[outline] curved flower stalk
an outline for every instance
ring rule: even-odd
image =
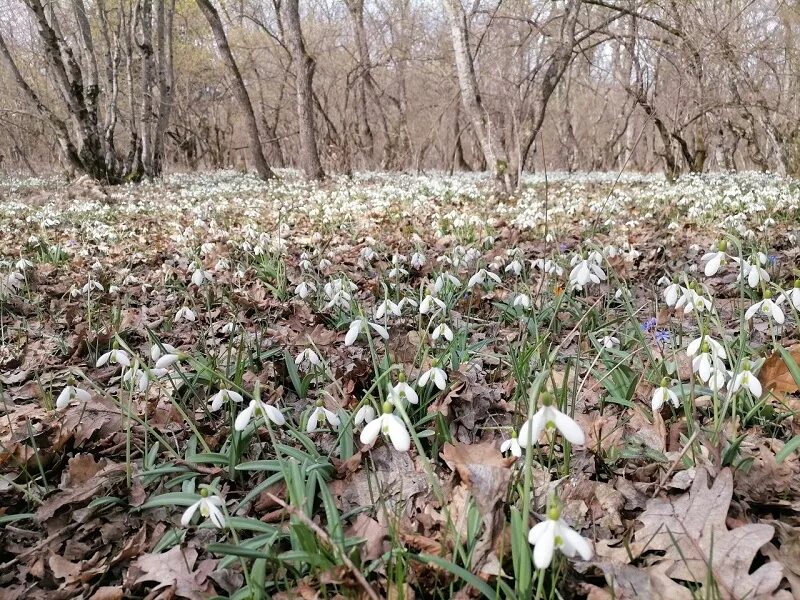
[[[534,546],[533,557],[535,566],[539,569],[544,569],[550,566],[556,548],[565,556],[572,558],[578,555],[585,560],[589,560],[593,554],[592,548],[588,540],[571,528],[561,517],[561,507],[554,501],[552,506],[548,510],[547,519],[537,524],[529,531],[528,540],[530,544]]]
[[[220,529],[225,528],[226,520],[224,515],[221,509],[225,504],[223,500],[219,495],[209,495],[208,489],[202,489],[200,495],[200,499],[186,509],[181,518],[181,525],[186,528],[190,523],[195,513],[199,510],[202,517],[210,520],[214,526]]]
[[[542,405],[530,420],[526,420],[520,429],[519,434],[520,443],[525,447],[537,443],[542,432],[546,429],[556,429],[571,443],[575,445],[581,445],[585,443],[585,436],[583,430],[577,422],[554,406],[554,396],[548,392],[542,392],[539,397]]]
[[[389,402],[385,402],[383,406],[383,411],[382,415],[368,423],[362,431],[359,438],[362,444],[369,445],[375,442],[380,433],[388,437],[395,449],[401,452],[405,452],[409,450],[411,441],[410,435],[403,420],[393,413],[394,406]]]

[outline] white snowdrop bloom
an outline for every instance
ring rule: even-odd
[[[587,260],[596,264],[597,265],[601,265],[604,260],[603,253],[593,250],[588,253]]]
[[[453,333],[449,326],[445,323],[441,323],[432,331],[431,337],[433,341],[437,341],[440,337],[444,337],[448,341],[453,341]]]
[[[418,404],[419,400],[418,396],[414,389],[406,382],[403,375],[403,377],[395,386],[388,385],[388,391],[389,401],[396,406],[404,400],[412,404]]]
[[[356,411],[353,420],[354,425],[357,426],[363,423],[368,423],[374,420],[376,416],[376,411],[370,404],[365,404]]]
[[[402,310],[407,304],[413,308],[418,308],[418,303],[414,298],[408,297],[403,297],[398,303],[398,307]]]
[[[729,387],[730,394],[734,394],[743,388],[747,389],[756,400],[760,399],[763,391],[762,386],[758,378],[750,370],[750,364],[745,360],[742,365],[741,371],[734,376]]]
[[[218,272],[222,272],[226,271],[230,269],[230,261],[226,258],[221,258],[215,263],[214,270]]]
[[[675,305],[675,309],[683,309],[684,313],[688,314],[694,311],[699,312],[710,311],[712,307],[711,301],[691,288],[683,288],[684,292],[682,296],[677,301]]]
[[[548,511],[548,518],[534,526],[529,532],[528,539],[529,543],[534,546],[533,557],[535,566],[539,569],[545,569],[551,564],[555,549],[560,550],[562,554],[570,558],[579,555],[585,560],[591,559],[593,552],[589,541],[567,525],[560,517],[560,509],[552,506]]]
[[[171,353],[162,355],[155,363],[155,369],[169,369],[178,362],[185,359],[189,356],[185,353],[180,352],[178,353]]]
[[[780,304],[786,301],[796,310],[800,311],[800,280],[795,280],[794,286],[791,290],[782,292],[776,300],[776,304]]]
[[[302,271],[308,271],[313,268],[313,264],[310,260],[310,256],[306,252],[302,252],[298,265]]]
[[[236,330],[236,324],[233,322],[227,322],[221,329],[220,327],[220,332],[225,335],[229,335],[233,334]]]
[[[532,266],[536,268],[545,273],[552,274],[559,276],[563,275],[563,268],[553,261],[546,259],[540,258],[535,260],[531,261]]]
[[[94,290],[101,292],[105,291],[102,285],[98,282],[90,279],[81,289],[81,293],[85,295]]]
[[[59,410],[65,409],[73,400],[77,400],[81,402],[86,402],[91,399],[90,393],[72,384],[66,385],[57,398],[55,407]]]
[[[360,254],[360,258],[369,263],[373,261],[377,256],[377,254],[371,246],[366,246],[361,249]]]
[[[120,290],[120,287],[113,284],[109,286],[108,292],[113,295],[118,294]]]
[[[435,297],[430,294],[427,294],[420,304],[419,309],[420,314],[427,314],[431,311],[432,305],[435,305],[439,308],[437,309],[442,311],[446,310],[446,306],[443,301]]]
[[[689,343],[686,352],[688,357],[694,357],[700,352],[704,341],[707,345],[707,348],[703,351],[710,351],[715,356],[723,360],[727,358],[726,350],[721,343],[706,335],[702,335]]]
[[[412,254],[410,263],[413,268],[418,270],[422,268],[426,263],[426,259],[425,255],[421,252],[418,251]]]
[[[468,288],[472,288],[478,285],[483,286],[486,282],[487,278],[492,280],[497,284],[501,284],[501,280],[499,276],[492,272],[482,268],[477,271],[469,280],[467,286]]]
[[[336,413],[326,408],[322,400],[317,400],[315,407],[311,413],[308,420],[306,430],[307,433],[312,433],[317,431],[320,424],[323,420],[328,422],[332,429],[338,430],[340,423],[340,419]]]
[[[449,283],[456,287],[460,287],[461,283],[459,279],[453,275],[446,272],[442,272],[436,279],[434,283],[434,290],[436,294],[440,293],[443,288]]]
[[[692,366],[693,372],[698,374],[699,378],[705,383],[709,383],[709,387],[716,385],[721,374],[724,382],[725,366],[721,359],[715,354],[710,353],[708,345],[704,344],[700,348],[701,352],[692,358]]]
[[[606,275],[599,265],[587,259],[579,262],[574,266],[569,275],[570,285],[581,289],[589,283],[599,283],[606,280]]]
[[[336,306],[345,310],[347,310],[350,308],[350,304],[352,300],[351,295],[346,291],[342,290],[338,290],[330,297],[330,301],[326,304],[325,308],[326,310]]]
[[[164,353],[176,354],[179,352],[177,348],[170,344],[166,343],[162,343],[161,346],[154,344],[151,346],[150,353],[151,358],[154,362],[158,360]]]
[[[512,273],[516,276],[520,275],[523,269],[523,265],[520,260],[515,258],[514,260],[507,265],[504,269],[506,273]]]
[[[332,266],[332,261],[326,258],[324,258],[319,261],[318,266],[319,271],[323,271],[327,269]]]
[[[417,382],[417,387],[424,387],[430,379],[432,381],[439,390],[444,390],[446,386],[447,376],[445,371],[437,366],[433,366],[423,373],[419,378]]]
[[[617,346],[619,346],[620,342],[618,338],[614,336],[610,336],[606,335],[601,340],[602,346],[606,349],[611,349]]]
[[[668,381],[666,378],[662,381],[661,385],[654,390],[651,402],[653,412],[659,411],[666,401],[670,402],[675,408],[679,407],[680,403],[678,396],[672,390],[668,388]]]
[[[115,348],[105,353],[98,358],[96,365],[97,367],[101,367],[108,363],[109,364],[118,364],[124,367],[130,366],[131,362],[128,353],[124,350]]]
[[[726,264],[731,257],[725,251],[728,245],[723,241],[717,245],[717,250],[708,253],[703,256],[702,261],[705,262],[704,274],[709,277],[714,275],[719,271],[722,266]]]
[[[243,399],[242,395],[235,391],[226,389],[221,389],[209,398],[211,412],[212,411],[217,411],[229,400],[238,403],[242,403]]]
[[[684,295],[688,290],[677,283],[673,283],[671,282],[665,289],[663,293],[665,301],[668,307],[674,307],[677,303],[680,297]]]
[[[525,294],[518,294],[513,301],[513,307],[521,307],[528,310],[531,306],[531,300],[529,296]]]
[[[761,283],[768,283],[770,280],[770,274],[758,264],[754,264],[746,260],[741,260],[740,263],[741,269],[737,281],[745,278],[749,286],[754,289],[758,288]]]
[[[235,431],[244,431],[252,419],[254,415],[263,415],[270,421],[279,426],[285,424],[285,418],[281,411],[275,407],[265,403],[258,397],[258,393],[254,391],[255,398],[251,400],[248,406],[237,415],[234,424]]]
[[[401,316],[401,309],[399,305],[391,300],[387,298],[377,306],[375,313],[375,318],[380,319],[384,317],[387,313],[398,317]]]
[[[362,444],[367,445],[373,444],[380,434],[387,436],[396,450],[404,453],[410,449],[411,441],[410,435],[403,420],[392,413],[393,407],[391,403],[385,402],[383,408],[383,414],[370,422],[363,428],[359,438]]]
[[[310,295],[316,291],[316,287],[313,282],[309,282],[303,281],[295,287],[295,294],[302,299],[306,299]]]
[[[174,319],[176,321],[185,320],[193,323],[196,319],[196,313],[188,307],[182,306],[176,313]]]
[[[345,338],[345,345],[349,346],[353,344],[361,333],[368,333],[368,327],[370,327],[384,339],[389,339],[389,334],[385,327],[377,323],[369,322],[364,319],[356,319],[351,322]]]
[[[783,324],[785,321],[785,316],[783,311],[778,304],[771,299],[771,295],[769,291],[766,291],[764,299],[754,304],[746,311],[745,316],[746,320],[752,319],[755,314],[759,313],[773,320],[778,324]]]
[[[294,361],[297,366],[309,365],[312,366],[321,366],[321,360],[315,351],[311,348],[306,348],[295,356]]]
[[[204,242],[200,247],[200,253],[202,256],[206,256],[212,253],[215,248],[215,244],[212,242]]]
[[[19,271],[23,272],[33,267],[34,263],[27,259],[21,258],[14,263],[15,268]]]
[[[516,433],[512,433],[512,437],[502,442],[500,449],[503,454],[510,452],[514,456],[518,458],[522,456],[522,448],[519,443]]]
[[[224,505],[224,501],[219,496],[215,495],[211,496],[203,495],[198,501],[188,507],[183,514],[181,518],[181,526],[186,527],[189,525],[194,514],[199,510],[202,517],[210,520],[214,526],[220,529],[225,528],[225,518],[223,512],[219,509]],[[207,494],[207,490],[202,490],[203,494]]]
[[[540,396],[541,406],[530,420],[526,420],[520,429],[519,434],[520,443],[525,447],[537,443],[542,432],[546,429],[557,429],[571,444],[580,445],[585,444],[585,435],[578,423],[554,406],[554,396],[548,392],[542,392]]]
[[[199,287],[205,283],[212,281],[213,275],[210,271],[206,271],[201,268],[197,268],[193,273],[191,277],[191,283]]]

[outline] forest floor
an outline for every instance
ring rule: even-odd
[[[655,175],[531,174],[516,198],[495,198],[483,176],[369,174],[312,185],[289,173],[269,184],[241,173],[174,175],[161,181],[106,189],[86,181],[0,179],[0,598],[595,598],[800,598],[800,281],[800,185],[766,174],[703,175],[669,184]]]

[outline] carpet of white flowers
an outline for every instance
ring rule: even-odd
[[[485,175],[360,174],[312,185],[288,170],[272,183],[234,172],[179,175],[135,186],[101,187],[83,180],[0,179],[0,598],[593,598],[748,599],[800,597],[800,184],[769,174],[719,174],[683,177],[674,185],[655,175],[555,173],[526,176],[516,197],[497,196]]]

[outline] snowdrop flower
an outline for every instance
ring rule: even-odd
[[[602,344],[605,349],[610,349],[616,347],[621,343],[617,337],[607,335],[602,338],[601,341]]]
[[[353,420],[355,427],[363,423],[368,423],[374,420],[376,416],[376,411],[370,404],[365,404],[359,408],[355,414]]]
[[[218,495],[208,496],[208,491],[204,488],[201,492],[201,498],[186,509],[181,518],[181,525],[186,528],[194,515],[198,510],[203,518],[210,519],[213,525],[220,529],[225,528],[225,518],[223,512],[219,509],[224,505],[224,501]]]
[[[226,401],[233,401],[237,403],[242,403],[243,399],[242,395],[235,391],[226,389],[221,389],[209,398],[211,405],[210,407],[211,411],[218,411]]]
[[[520,429],[519,436],[521,443],[527,446],[537,443],[542,432],[546,429],[557,429],[571,444],[582,445],[585,441],[585,436],[579,424],[554,406],[554,396],[548,392],[542,392],[540,396],[541,406],[530,420],[526,420]]]
[[[183,305],[176,313],[174,319],[176,321],[182,320],[182,319],[193,323],[196,319],[196,313],[187,307]]]
[[[294,360],[295,364],[299,367],[304,365],[315,366],[320,366],[321,362],[320,358],[315,351],[311,348],[306,348],[295,356]]]
[[[372,247],[366,246],[361,249],[360,254],[360,258],[368,263],[373,261],[377,256],[377,254]]]
[[[783,324],[785,321],[785,316],[779,305],[771,299],[771,293],[768,289],[764,294],[764,298],[750,307],[746,312],[745,315],[746,320],[751,320],[756,313],[760,313],[772,319],[778,324]]]
[[[453,332],[446,323],[441,323],[434,329],[431,335],[433,341],[437,341],[440,337],[444,337],[448,342],[453,340]]]
[[[414,390],[405,380],[405,374],[401,372],[398,383],[394,386],[389,385],[388,388],[389,400],[392,404],[397,405],[405,400],[412,404],[418,404],[419,400],[417,393]]]
[[[676,301],[675,308],[679,309],[683,308],[684,313],[688,314],[694,311],[703,312],[706,310],[711,310],[712,306],[711,301],[709,300],[692,288],[682,288],[684,292],[682,296]]]
[[[546,259],[540,259],[542,258],[531,261],[532,266],[548,274],[553,274],[560,277],[563,273],[563,268],[553,261]]]
[[[90,393],[74,385],[74,381],[70,379],[69,383],[62,391],[57,398],[55,407],[59,410],[65,409],[72,401],[76,399],[81,402],[88,402],[91,398]]]
[[[758,264],[754,264],[746,260],[741,260],[741,269],[737,281],[739,281],[743,278],[746,278],[748,285],[754,289],[758,288],[761,282],[768,283],[770,280],[770,274]]]
[[[513,456],[518,458],[522,456],[522,448],[519,443],[516,432],[513,432],[511,438],[508,439],[502,442],[500,449],[503,454],[510,452]]]
[[[688,344],[686,352],[688,357],[692,358],[698,354],[702,347],[704,341],[707,345],[707,349],[710,350],[713,355],[723,360],[727,358],[726,351],[724,347],[721,343],[706,335],[702,335]]]
[[[435,297],[430,294],[427,294],[420,304],[419,309],[420,314],[426,314],[431,311],[432,305],[435,305],[439,308],[437,309],[442,311],[446,310],[446,306],[443,301]]]
[[[304,281],[297,285],[295,289],[295,294],[299,296],[301,299],[305,299],[311,294],[316,291],[316,287],[314,283]]]
[[[260,388],[257,384],[253,393],[254,398],[250,402],[248,406],[237,415],[234,424],[235,431],[242,431],[246,429],[254,414],[259,414],[278,426],[282,425],[286,422],[283,414],[275,407],[265,403],[260,398]]]
[[[356,319],[351,322],[345,338],[345,345],[348,346],[352,345],[356,340],[360,333],[368,333],[368,327],[372,328],[384,339],[389,339],[388,331],[382,326],[376,323],[366,321],[365,319]]]
[[[85,295],[89,293],[93,289],[101,292],[105,291],[103,287],[99,282],[89,279],[85,285],[81,289],[81,293]]]
[[[188,358],[188,354],[181,352],[175,353],[170,353],[162,355],[155,363],[155,369],[168,369],[178,362],[187,358]]]
[[[447,376],[444,370],[434,365],[420,376],[417,382],[417,387],[423,387],[427,384],[429,380],[432,380],[436,387],[441,390],[444,390],[446,386]]]
[[[743,387],[748,390],[756,400],[760,399],[762,392],[762,386],[758,378],[750,371],[750,365],[748,361],[743,361],[740,372],[734,377],[729,388],[730,393],[734,394]]]
[[[322,420],[326,420],[333,430],[338,430],[340,424],[340,420],[337,414],[325,407],[322,399],[316,401],[314,410],[312,412],[309,417],[306,429],[306,433],[312,433],[318,431],[318,426]]]
[[[606,276],[600,265],[587,259],[579,262],[574,266],[569,275],[570,285],[577,288],[581,289],[591,282],[598,283],[605,280]]]
[[[201,268],[197,268],[193,273],[191,279],[191,283],[199,287],[205,283],[212,281],[213,275],[210,271],[206,271]]]
[[[688,291],[676,282],[670,282],[663,292],[664,298],[667,305],[670,308],[675,306],[681,296]]]
[[[534,546],[533,557],[535,566],[539,569],[545,569],[551,564],[554,552],[556,548],[569,558],[579,555],[585,560],[589,560],[593,553],[590,543],[578,533],[567,525],[561,518],[561,510],[559,506],[555,505],[548,508],[547,519],[534,526],[530,531],[528,537],[529,543]]]
[[[721,358],[715,353],[713,354],[709,352],[709,346],[706,342],[702,342],[699,348],[701,352],[693,358],[692,363],[693,372],[697,374],[703,382],[708,384],[711,389],[716,391],[724,385],[726,370]]]
[[[319,261],[318,265],[318,269],[322,271],[323,271],[332,266],[332,262],[328,259],[327,258],[323,258]]]
[[[404,452],[410,450],[411,438],[404,422],[392,412],[394,407],[391,403],[385,402],[383,406],[383,414],[379,417],[369,422],[362,431],[359,438],[362,444],[369,445],[375,442],[379,434],[389,437],[392,444],[397,451]]]
[[[796,310],[800,311],[800,280],[796,280],[794,283],[794,286],[790,291],[781,293],[781,294],[776,301],[777,304],[781,304],[783,301],[788,300],[789,304]]]
[[[233,322],[227,322],[220,330],[220,332],[225,335],[229,335],[233,334],[236,330],[236,324]]]
[[[517,276],[521,274],[523,268],[523,264],[519,261],[521,260],[515,258],[512,262],[507,265],[504,269],[506,273],[510,272]]]
[[[23,272],[30,268],[31,268],[35,265],[29,259],[21,258],[14,263],[15,267],[18,271]]]
[[[655,412],[659,411],[665,402],[668,401],[676,408],[680,405],[679,397],[671,390],[667,387],[669,382],[665,377],[662,381],[660,386],[654,390],[651,403],[652,405],[652,410]]]
[[[702,259],[705,263],[704,274],[709,277],[715,275],[719,270],[730,258],[726,252],[727,246],[727,242],[724,239],[717,244],[717,251],[707,253]]]
[[[382,318],[388,313],[395,316],[401,316],[401,309],[399,305],[387,298],[380,304],[378,306],[375,313],[375,318],[378,319]]]
[[[101,367],[108,363],[109,364],[118,364],[127,367],[131,364],[129,356],[125,350],[114,348],[99,357],[96,364],[96,367]]]
[[[312,269],[313,265],[310,260],[310,256],[307,252],[303,252],[300,257],[299,266],[303,271],[307,271]]]
[[[469,280],[467,286],[468,288],[472,288],[478,285],[483,286],[486,282],[487,278],[492,280],[497,284],[501,283],[500,277],[494,273],[483,268],[480,268]]]
[[[402,310],[406,305],[408,305],[414,308],[418,308],[418,304],[416,300],[410,297],[404,297],[397,303],[399,308]]]
[[[413,268],[418,270],[422,268],[426,263],[426,258],[424,254],[418,251],[411,256],[410,264]]]
[[[443,288],[449,283],[456,287],[460,287],[461,283],[459,279],[453,275],[449,273],[444,272],[439,275],[436,279],[434,283],[434,290],[436,294],[440,293]]]
[[[524,309],[529,309],[531,306],[531,300],[529,296],[525,294],[519,294],[514,298],[513,305],[515,307],[521,307]]]
[[[176,354],[180,351],[177,348],[170,344],[166,343],[161,343],[161,345],[155,344],[151,346],[150,354],[151,358],[154,362],[159,360],[163,354],[167,353],[170,354]]]

